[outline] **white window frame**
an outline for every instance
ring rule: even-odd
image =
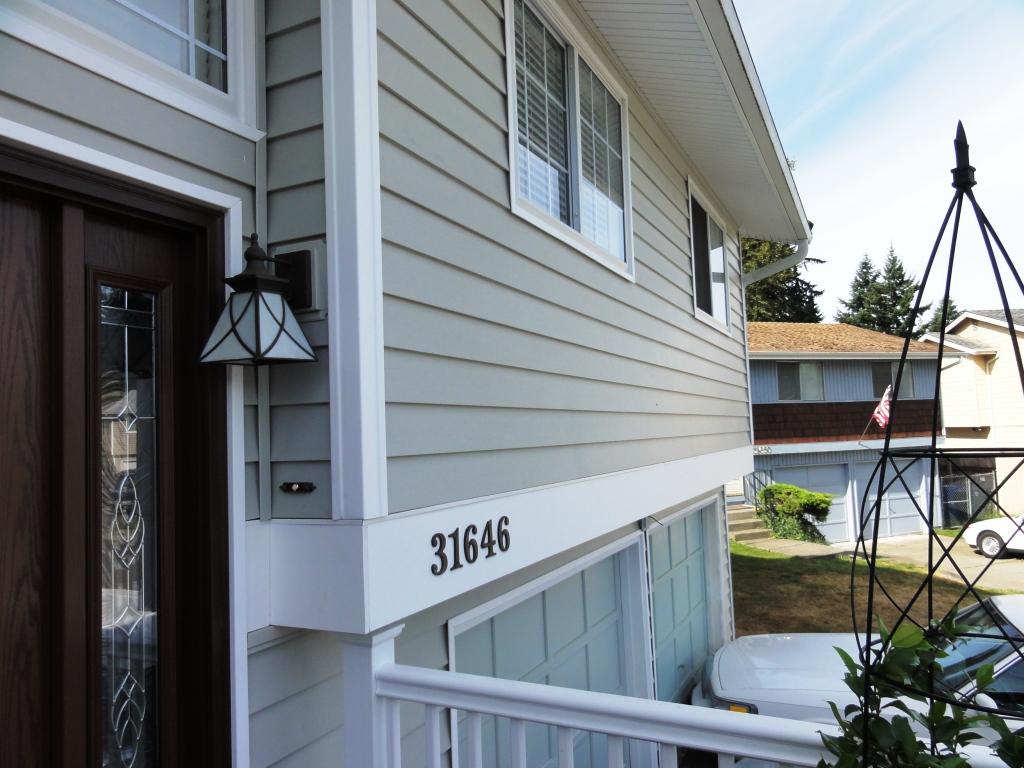
[[[577,61],[582,59],[620,104],[622,149],[624,261],[619,259],[574,228],[551,215],[527,199],[519,197],[517,153],[519,149],[517,100],[515,91],[516,73],[513,0],[504,0],[506,80],[510,85],[507,96],[508,150],[511,211],[515,214],[629,281],[635,282],[629,143],[629,123],[628,92],[621,81],[576,29],[569,17],[550,0],[524,0],[556,37],[566,45],[571,80],[568,106],[570,159],[568,168],[571,200],[578,197],[582,172],[579,167],[580,137],[578,126],[579,116],[579,68]]]
[[[731,235],[730,230],[723,224],[725,218],[692,177],[687,177],[687,211],[689,222],[691,281],[694,315],[696,319],[732,337],[732,315],[731,300],[732,270],[730,260],[729,240]],[[723,323],[697,305],[697,282],[695,264],[696,257],[693,234],[693,203],[695,199],[705,211],[709,220],[713,221],[723,232],[723,247],[725,254],[725,285],[726,293],[725,300],[726,318]]]
[[[447,624],[448,671],[457,671],[456,650],[456,637],[601,561],[620,554],[624,555],[620,572],[620,592],[623,597],[623,615],[624,671],[628,695],[654,699],[653,642],[649,612],[650,603],[647,540],[645,532],[637,530],[493,599],[450,619]],[[631,765],[654,765],[652,751],[642,744],[631,744]],[[458,738],[457,710],[450,711],[451,765],[458,765]]]
[[[822,360],[780,360],[776,362],[775,374],[777,391],[776,398],[777,402],[790,403],[808,402],[817,403],[827,402],[825,388],[824,365]],[[800,398],[795,400],[791,399],[783,399],[781,396],[781,391],[778,386],[779,378],[779,365],[818,365],[821,376],[822,394],[821,398],[807,398],[803,397],[804,392],[802,386],[802,380],[799,380],[799,367],[798,370],[798,379],[800,382]]]
[[[0,31],[80,67],[232,133],[253,141],[259,140],[265,134],[256,128],[256,17],[255,0],[226,0],[226,26],[228,91],[224,92],[197,79],[100,30],[86,24],[39,0],[6,0],[0,7]]]

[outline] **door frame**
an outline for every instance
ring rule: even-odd
[[[207,246],[212,254],[223,254],[223,274],[236,274],[243,266],[243,236],[242,199],[153,169],[5,118],[0,117],[0,145],[26,152],[35,160],[52,163],[54,170],[68,177],[76,177],[75,168],[86,172],[77,174],[82,186],[103,190],[103,198],[157,214],[171,212],[173,219],[181,203],[201,208],[215,216],[216,226],[207,230]],[[243,387],[241,370],[232,366],[226,373],[225,396],[226,456],[223,476],[226,495],[227,547],[228,707],[231,733],[229,739],[233,767],[242,768],[249,766],[248,663],[246,608],[246,554]]]

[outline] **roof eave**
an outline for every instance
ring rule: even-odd
[[[771,350],[769,351],[749,351],[748,355],[750,359],[783,360],[824,360],[833,359],[858,360],[898,360],[903,355],[899,352],[854,351],[850,352],[826,351],[799,351]],[[928,352],[908,352],[907,359],[924,359],[935,360],[935,354]]]
[[[690,0],[697,8],[704,19],[727,77],[738,99],[740,108],[759,152],[765,171],[779,194],[779,200],[786,210],[793,228],[793,241],[811,239],[811,231],[796,184],[775,125],[735,8],[731,0]],[[774,240],[779,239],[777,233],[765,233],[745,230],[744,235]]]

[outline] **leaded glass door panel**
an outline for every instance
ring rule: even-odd
[[[231,766],[230,721],[225,382],[223,370],[198,365],[202,344],[223,303],[223,229],[219,214],[192,209],[148,193],[0,149],[0,477],[0,691],[0,765],[6,756],[21,765],[85,768],[172,768],[197,765]]]

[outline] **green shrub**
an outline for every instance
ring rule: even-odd
[[[832,495],[825,493],[813,492],[796,486],[782,483],[775,483],[762,488],[758,495],[758,514],[775,537],[820,543],[826,540],[815,525],[826,521],[832,502]]]

